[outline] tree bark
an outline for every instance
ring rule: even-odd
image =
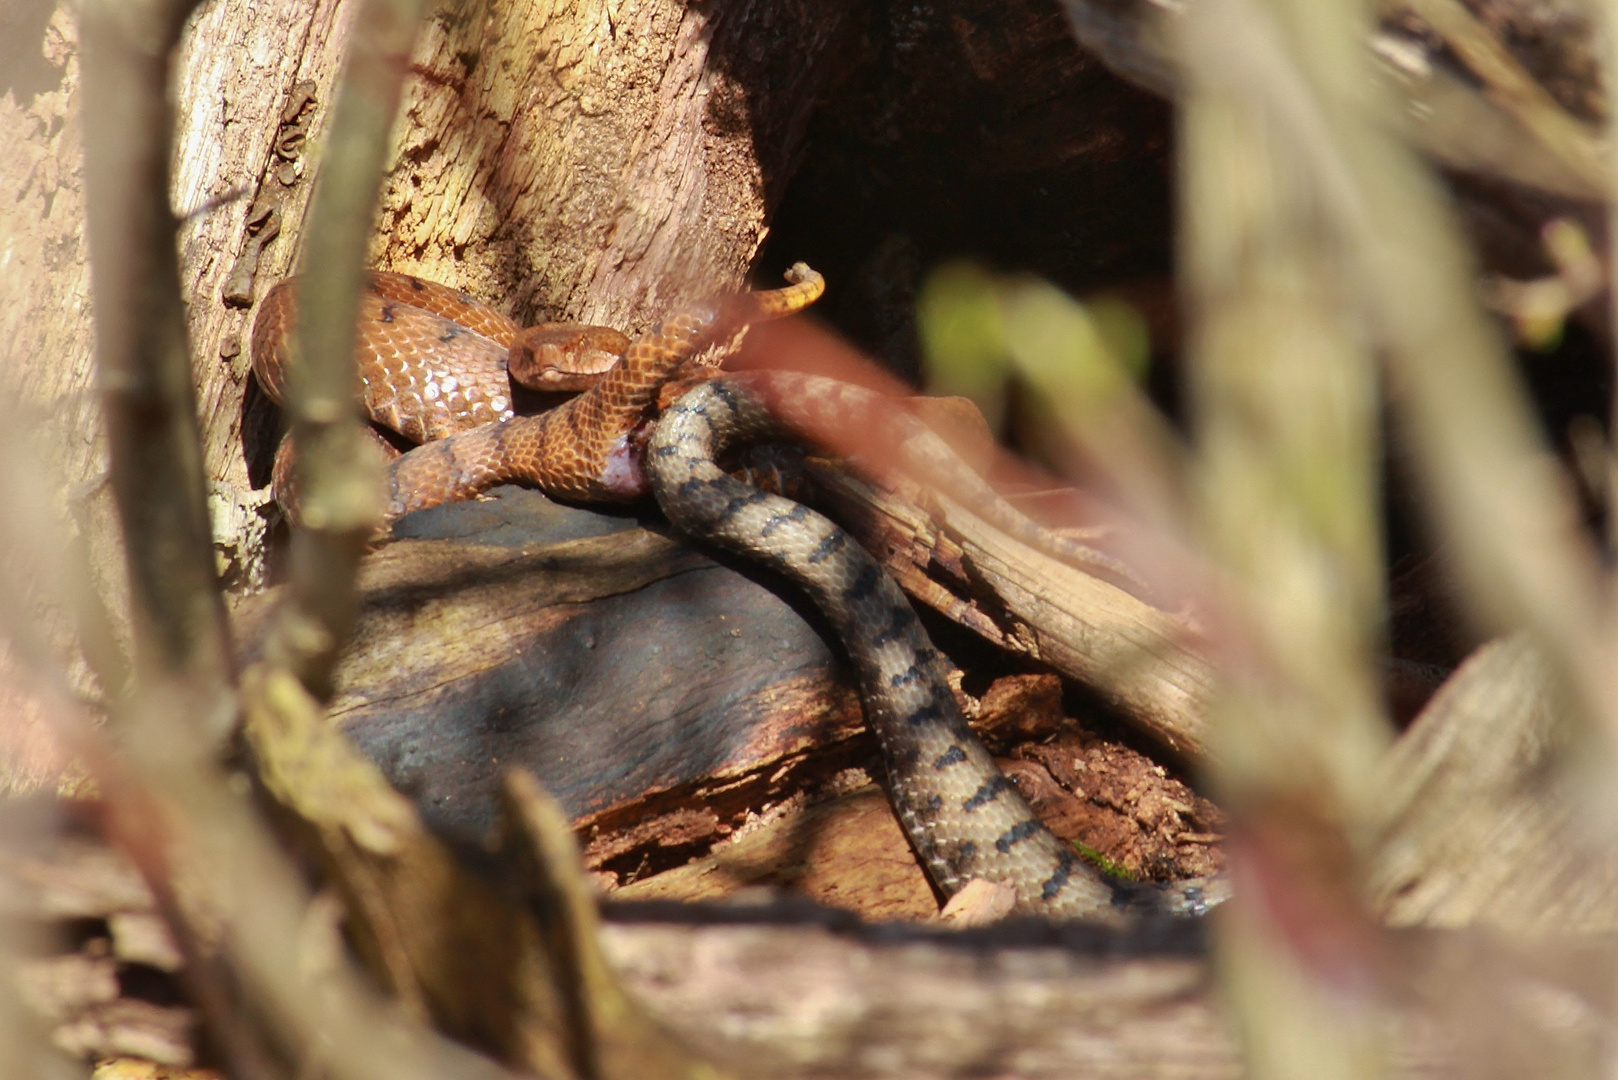
[[[817,89],[830,72],[844,7],[734,2],[700,8],[659,0],[622,4],[519,5],[467,0],[434,13],[419,36],[371,253],[376,265],[410,270],[463,288],[523,318],[593,320],[638,332],[676,303],[740,286],[766,232],[766,210],[792,168]],[[243,452],[242,419],[253,305],[272,283],[294,272],[334,82],[348,42],[350,6],[333,0],[275,0],[255,5],[208,5],[195,18],[175,69],[181,138],[175,150],[172,207],[183,219],[181,255],[208,470],[216,484],[219,544],[251,581],[260,579],[263,531]],[[90,296],[82,234],[76,18],[64,2],[39,32],[57,84],[24,100],[0,96],[0,129],[20,151],[0,163],[0,182],[11,195],[0,229],[7,255],[0,291],[5,372],[27,409],[46,415],[53,459],[70,485],[97,484],[103,468],[91,374]],[[109,568],[119,562],[107,524],[100,524],[98,550]]]
[[[810,107],[833,64],[845,6],[734,2],[698,7],[658,0],[619,4],[522,5],[469,0],[439,9],[418,37],[371,254],[376,265],[407,269],[463,288],[525,319],[595,320],[637,332],[678,303],[740,285],[767,231],[766,214],[796,160]],[[347,47],[352,7],[334,0],[271,0],[253,5],[208,4],[195,16],[174,69],[180,138],[174,150],[172,208],[183,220],[180,254],[219,570],[233,588],[264,584],[270,518],[262,471],[271,435],[249,389],[249,339],[256,302],[274,282],[295,272],[334,82]],[[15,150],[0,165],[0,315],[0,369],[22,425],[36,433],[89,543],[99,593],[125,595],[121,538],[105,483],[105,448],[93,379],[92,302],[84,241],[77,28],[73,5],[33,2],[8,19],[7,70],[17,73],[0,92],[0,133]],[[5,739],[13,776],[46,776],[58,763],[22,697],[10,713],[24,719]]]

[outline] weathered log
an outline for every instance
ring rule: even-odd
[[[363,615],[339,668],[331,714],[344,732],[420,805],[432,825],[467,845],[476,845],[492,827],[499,776],[508,766],[528,766],[573,816],[599,812],[701,780],[721,789],[816,744],[847,740],[859,725],[858,700],[839,680],[831,652],[809,623],[769,589],[625,518],[560,506],[533,492],[503,488],[494,500],[439,509],[404,524],[418,535],[452,530],[473,536],[470,542],[404,539],[366,560],[359,585]],[[731,815],[710,800],[706,810],[719,823]]]
[[[1090,929],[1004,925],[975,932],[865,930],[788,906],[754,911],[750,921],[702,925],[700,913],[682,915],[651,905],[610,906],[604,937],[611,958],[652,1008],[684,1038],[719,1059],[750,1067],[756,1075],[934,1078],[980,1076],[1134,1078],[1143,1076],[1234,1077],[1241,1073],[1235,1047],[1216,998],[1198,927],[1151,928],[1132,935],[1099,934]],[[708,919],[748,920],[747,905],[707,911]]]
[[[1544,661],[1526,640],[1514,638],[1492,642],[1475,653],[1450,679],[1394,747],[1384,764],[1385,785],[1369,885],[1378,908],[1392,925],[1493,926],[1518,934],[1574,931],[1609,932],[1618,927],[1618,849],[1592,812],[1606,797],[1589,791],[1590,779],[1581,775],[1578,731],[1558,706],[1556,686]]]
[[[501,774],[513,765],[530,769],[576,821],[589,863],[612,885],[646,878],[726,842],[705,866],[659,886],[658,895],[717,895],[754,882],[814,880],[807,891],[828,900],[840,893],[848,905],[869,915],[929,916],[937,906],[882,798],[856,809],[821,804],[882,776],[848,676],[814,613],[788,587],[741,564],[715,560],[631,517],[559,505],[532,491],[502,487],[493,499],[438,508],[401,521],[398,541],[366,560],[360,581],[361,611],[354,639],[336,671],[335,722],[399,789],[410,795],[431,827],[470,852],[493,830]],[[1155,873],[1200,851],[1207,825],[1165,825],[1153,810],[1137,825],[1097,831],[1096,816],[1129,818],[1169,778],[1132,750],[1130,760],[1097,765],[1139,775],[1106,797],[1102,779],[1066,783],[1091,793],[1075,801],[1033,756],[1012,770],[1036,805],[1048,801],[1066,831],[1136,869]],[[968,706],[1000,751],[1068,729],[1055,678],[991,693]],[[828,828],[873,844],[867,851],[799,842]],[[1195,798],[1183,787],[1165,798],[1189,815]],[[260,600],[244,615],[244,638],[253,641]],[[1132,853],[1132,834],[1155,837],[1151,853]],[[882,821],[873,831],[848,823],[863,814]],[[1182,875],[1210,872],[1194,858]],[[884,900],[894,887],[908,899]]]
[[[1236,1053],[1216,1002],[1198,927],[1152,928],[1131,935],[1018,923],[962,934],[863,927],[848,916],[756,896],[722,905],[609,904],[605,945],[630,987],[691,1045],[762,1074],[816,1076],[1113,1075],[1233,1076]],[[1520,644],[1507,642],[1482,651],[1434,703],[1389,761],[1396,784],[1379,861],[1397,921],[1488,922],[1487,934],[1457,930],[1402,932],[1383,941],[1380,995],[1403,1017],[1389,1044],[1398,1076],[1514,1076],[1551,1066],[1577,1069],[1604,1037],[1611,996],[1611,933],[1582,932],[1611,878],[1605,869],[1588,878],[1587,848],[1561,849],[1552,841],[1571,816],[1540,801],[1557,738],[1543,699],[1541,667]],[[42,925],[66,916],[87,921],[139,918],[151,911],[139,885],[80,844],[8,854],[4,908],[11,917]],[[136,945],[108,923],[119,956],[147,964],[165,953]],[[871,808],[855,828],[869,831],[886,809],[868,788],[849,797]]]
[[[881,555],[901,584],[918,600],[1014,653],[1023,654],[1095,691],[1125,718],[1183,761],[1198,761],[1206,753],[1203,712],[1213,679],[1211,664],[1197,633],[1184,618],[1168,613],[1118,587],[1043,554],[1010,537],[942,494],[932,499],[936,517],[905,500],[849,477],[818,471],[813,475],[864,544]]]

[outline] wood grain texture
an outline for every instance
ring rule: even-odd
[[[1552,675],[1539,653],[1522,637],[1497,640],[1478,650],[1440,690],[1395,746],[1382,766],[1387,792],[1380,817],[1370,887],[1374,902],[1390,924],[1447,927],[1482,925],[1519,933],[1610,932],[1618,928],[1612,897],[1618,894],[1618,854],[1596,827],[1579,760],[1584,755],[1572,726],[1558,709]]]
[[[337,673],[334,719],[439,833],[472,853],[494,825],[496,796],[504,769],[525,765],[556,795],[573,820],[588,864],[606,889],[633,883],[640,895],[702,899],[761,884],[788,886],[868,918],[927,918],[938,906],[878,786],[882,770],[848,678],[815,613],[779,582],[755,577],[746,565],[724,565],[629,518],[563,506],[530,491],[506,487],[490,500],[444,506],[400,521],[406,536],[366,561],[356,636]],[[1156,878],[1212,873],[1202,838],[1187,842],[1179,833],[1218,831],[1199,810],[1195,826],[1176,815],[1198,799],[1184,788],[1158,795],[1164,771],[1119,747],[1095,757],[1063,713],[1061,683],[1052,675],[999,678],[979,699],[961,697],[976,730],[1011,761],[1002,763],[1060,837],[1080,839],[1136,872]],[[251,642],[257,602],[240,622]]]
[[[4,50],[14,66],[0,63],[0,135],[9,151],[0,157],[0,388],[13,411],[13,424],[35,442],[38,453],[65,486],[64,500],[86,532],[96,586],[103,596],[122,597],[126,591],[120,532],[109,491],[103,485],[106,451],[94,381],[90,286],[83,186],[82,130],[79,116],[80,70],[76,6],[65,3],[21,4],[6,29],[19,35]]]
[[[185,221],[181,236],[182,278],[198,388],[207,469],[231,505],[256,506],[241,450],[242,411],[249,363],[250,310],[226,297],[239,262],[255,271],[247,282],[259,295],[297,264],[296,238],[309,209],[321,141],[355,6],[331,0],[273,0],[257,5],[206,5],[194,20],[177,64],[182,84],[172,202]],[[284,112],[303,83],[310,84],[310,98],[298,121],[304,134],[301,146],[279,155]],[[278,207],[280,235],[260,246],[248,221],[270,204]],[[261,528],[256,535],[217,537],[223,546],[246,547],[264,542]]]
[[[676,304],[739,287],[766,232],[766,213],[792,169],[815,96],[830,72],[847,4],[773,3],[739,0],[701,6],[649,0],[610,4],[596,0],[536,5],[479,0],[438,13],[421,37],[397,136],[399,153],[385,189],[373,255],[378,264],[442,280],[505,303],[522,322],[539,317],[610,325],[636,334]]]
[[[182,286],[192,347],[207,469],[216,486],[220,546],[228,557],[256,563],[265,534],[240,450],[240,418],[246,370],[247,313],[224,304],[221,292],[242,248],[251,241],[243,224],[259,194],[270,191],[281,201],[289,232],[306,209],[309,186],[301,167],[288,185],[272,179],[282,106],[295,83],[311,79],[316,88],[310,123],[322,119],[344,40],[343,6],[333,1],[270,0],[252,5],[207,4],[194,21],[176,63],[178,140],[173,161],[172,209],[181,219]],[[24,410],[36,418],[50,458],[87,518],[93,559],[107,595],[120,596],[121,556],[110,504],[99,485],[104,469],[99,407],[92,390],[92,310],[83,232],[76,13],[72,4],[59,3],[35,48],[42,48],[61,80],[25,100],[0,96],[0,128],[16,151],[0,164],[0,181],[14,197],[0,200],[0,250],[6,253],[0,285],[0,371]],[[291,243],[268,244],[264,270],[273,274],[292,264]]]
[[[937,917],[940,903],[897,822],[885,792],[859,771],[860,786],[811,802],[797,799],[776,807],[720,843],[708,855],[661,874],[627,884],[609,893],[616,900],[673,900],[685,902],[722,899],[747,888],[789,889],[826,906],[856,913],[869,922],[929,920]]]
[[[614,922],[605,927],[604,944],[632,990],[693,1046],[766,1075],[959,1078],[984,1076],[1117,1078],[1174,1077],[1190,1080],[1241,1075],[1236,1052],[1215,999],[1207,964],[1184,933],[1105,939],[1083,931],[1064,946],[1037,937],[1010,948],[988,946],[996,935],[946,937],[940,934],[865,940],[812,925],[683,926]],[[1017,942],[1016,932],[1000,929],[1001,946]]]
[[[913,503],[842,474],[815,469],[815,484],[834,501],[838,515],[867,548],[875,551],[908,592],[952,620],[1011,651],[1021,653],[1096,691],[1129,721],[1177,755],[1193,761],[1206,753],[1203,710],[1214,679],[1211,663],[1197,635],[1183,619],[1155,607],[1110,584],[1068,566],[1009,537],[944,496],[935,497],[936,521]]]
[[[418,39],[371,255],[377,264],[408,269],[472,291],[522,316],[543,312],[641,330],[676,302],[739,286],[766,231],[766,212],[794,165],[817,88],[830,72],[842,8],[735,1],[698,8],[666,1],[534,5],[471,0],[438,9]],[[181,256],[208,471],[216,486],[217,541],[248,583],[263,580],[264,523],[244,458],[243,409],[252,309],[231,298],[233,272],[249,266],[248,304],[295,270],[336,72],[347,49],[352,7],[333,0],[267,0],[249,5],[207,4],[194,20],[176,64],[179,142],[174,159],[173,210],[184,219]],[[56,458],[70,485],[96,481],[101,471],[97,415],[90,387],[90,313],[79,185],[76,24],[71,5],[63,2],[42,32],[44,51],[61,78],[23,99],[0,96],[0,128],[21,151],[0,164],[0,182],[15,195],[0,215],[3,368],[29,408],[47,418]],[[99,554],[109,573],[118,570],[109,514],[102,513]],[[261,221],[271,204],[279,207],[279,235],[265,243]],[[300,99],[306,107],[288,119],[283,110]]]
[[[502,497],[478,504],[454,504],[407,519],[405,524],[438,539],[397,542],[365,562],[360,583],[361,612],[351,646],[338,666],[331,716],[397,787],[411,795],[430,825],[465,845],[476,846],[493,824],[499,775],[514,764],[528,767],[587,832],[614,833],[662,820],[637,841],[592,853],[593,865],[636,860],[637,842],[653,843],[683,830],[683,843],[709,842],[733,828],[757,803],[783,799],[805,781],[797,773],[809,748],[821,748],[817,769],[827,768],[824,747],[848,743],[861,724],[858,702],[824,640],[794,607],[754,579],[622,519],[560,506],[533,492],[502,488]],[[467,543],[443,539],[458,530],[472,535]],[[632,821],[613,816],[621,805]]]

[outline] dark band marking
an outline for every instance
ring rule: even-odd
[[[395,314],[396,306],[391,303],[384,303],[381,309],[380,316],[380,321],[384,323],[391,323],[395,321]]]
[[[879,647],[904,638],[917,619],[913,610],[906,605],[895,605],[891,610],[892,618],[889,627],[874,638],[872,643],[873,647]]]
[[[755,505],[770,498],[768,494],[760,490],[754,490],[747,494],[732,497],[726,505],[720,512],[716,521],[720,523],[726,522],[744,508]]]
[[[681,449],[677,443],[664,446],[660,446],[653,451],[653,456],[660,458],[666,458],[678,454]],[[689,465],[693,461],[688,461]]]
[[[768,537],[784,525],[801,523],[807,516],[809,512],[807,507],[798,503],[790,513],[773,515],[760,531],[760,537]]]
[[[975,793],[962,803],[962,810],[969,812],[977,810],[995,800],[1001,793],[1012,788],[1012,782],[1003,775],[998,774],[984,783]]]
[[[406,281],[413,290],[418,292],[426,290],[426,285],[422,280],[414,276],[409,275],[405,275]],[[470,299],[465,297],[463,295],[463,299]]]
[[[1037,820],[1029,819],[1021,822],[1014,826],[995,841],[995,846],[998,851],[1004,854],[1009,852],[1010,848],[1019,842],[1037,834],[1043,828]]]
[[[842,548],[847,542],[847,536],[841,529],[837,529],[828,534],[807,558],[808,563],[812,565],[825,561]]]
[[[874,562],[869,562],[864,567],[845,595],[850,600],[861,601],[875,593],[881,578],[881,572]]]
[[[740,412],[740,403],[733,391],[721,382],[713,382],[708,384],[712,389],[712,396],[724,402],[733,415]]]
[[[1054,900],[1065,887],[1071,878],[1074,864],[1078,859],[1070,852],[1063,850],[1059,857],[1057,869],[1043,884],[1041,891],[1041,898],[1046,901]]]
[[[957,849],[958,858],[964,861],[973,858],[976,854],[976,846],[974,841],[968,840],[964,840],[959,845]]]
[[[904,671],[891,677],[890,685],[895,688],[920,682],[923,678],[922,673],[916,665],[912,665]]]
[[[944,719],[944,712],[938,703],[933,702],[916,710],[906,718],[906,722],[909,726],[918,727]]]
[[[928,797],[926,804],[926,810],[930,813],[935,813],[942,809],[943,803],[942,796],[936,793]]]
[[[953,745],[933,761],[933,768],[940,771],[952,765],[960,763],[966,760],[966,755],[963,749],[958,745]]]
[[[710,481],[700,478],[693,478],[682,482],[677,490],[682,499],[693,498],[696,494],[709,485]]]
[[[459,337],[461,333],[461,329],[458,324],[452,322],[448,322],[443,332],[438,337],[438,341],[445,343],[452,341]]]

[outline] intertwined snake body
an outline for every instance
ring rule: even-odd
[[[814,427],[816,411],[850,419],[877,412],[871,392],[823,378],[773,373],[727,376],[689,391],[660,417],[645,462],[654,493],[668,520],[690,535],[773,567],[799,584],[833,625],[855,668],[866,717],[882,748],[895,812],[934,881],[949,896],[977,877],[1012,886],[1019,911],[1117,921],[1141,915],[1200,915],[1226,895],[1223,880],[1141,885],[1104,877],[1045,828],[967,725],[946,682],[947,666],[924,632],[912,607],[885,571],[844,530],[811,509],[733,479],[715,461],[731,446],[792,436],[791,428]],[[941,453],[937,437],[915,422],[894,444],[917,460]],[[906,423],[889,410],[891,423]]]
[[[658,419],[647,445],[644,430],[659,392],[689,358],[751,321],[790,313],[815,300],[824,285],[819,275],[800,264],[788,273],[791,286],[684,309],[629,346],[616,366],[582,395],[541,416],[511,416],[509,388],[487,370],[516,339],[515,324],[461,293],[399,274],[373,278],[362,317],[359,356],[369,416],[415,438],[438,438],[402,456],[390,469],[390,518],[513,480],[527,481],[554,495],[586,500],[628,500],[651,489],[670,521],[693,537],[774,567],[802,587],[835,628],[854,666],[866,715],[881,745],[896,815],[935,883],[950,895],[977,877],[1011,886],[1020,911],[1118,921],[1141,915],[1199,915],[1227,894],[1222,879],[1141,886],[1104,877],[1044,827],[966,724],[946,681],[947,669],[904,596],[880,566],[841,528],[804,506],[726,476],[716,459],[738,444],[842,427],[864,431],[888,466],[945,487],[987,521],[1094,572],[1118,576],[1120,568],[1105,557],[1041,529],[1004,502],[927,427],[872,392],[824,378],[775,372],[723,376],[690,389]],[[278,397],[294,309],[290,292],[270,294],[254,328],[255,371],[267,391]],[[476,358],[474,369],[451,368],[448,356]]]

